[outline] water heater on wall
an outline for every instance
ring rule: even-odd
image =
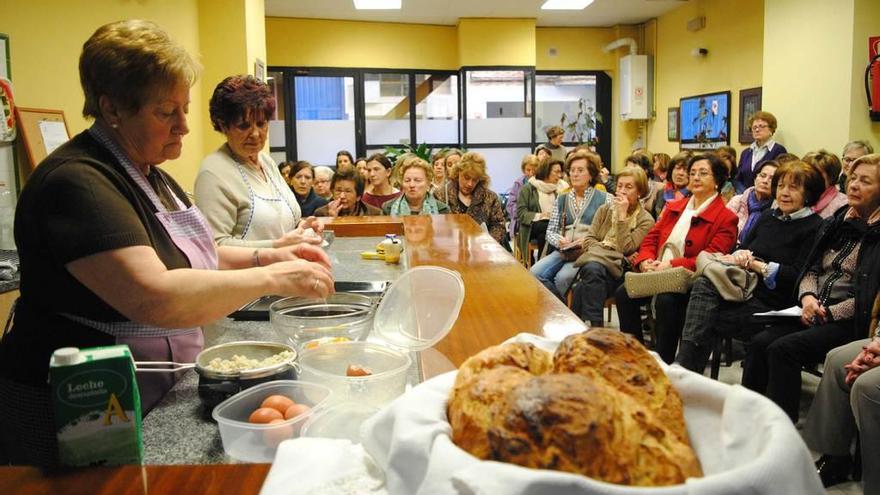
[[[619,59],[620,113],[622,120],[644,120],[651,118],[651,96],[653,65],[651,57],[646,55],[627,55]]]

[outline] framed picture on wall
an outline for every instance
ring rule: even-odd
[[[752,88],[740,90],[739,109],[739,142],[742,144],[751,144],[753,141],[751,130],[748,123],[749,118],[757,111],[761,110],[762,104],[762,87]]]
[[[672,107],[668,109],[668,141],[672,141],[675,142],[679,141],[679,107]]]

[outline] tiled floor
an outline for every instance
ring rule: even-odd
[[[804,372],[802,384],[801,423],[805,418],[814,394],[819,383],[819,378]],[[721,366],[719,376],[719,381],[730,384],[740,384],[742,373],[741,361],[735,361],[731,367]],[[856,482],[847,482],[830,488],[825,492],[829,495],[862,495],[863,491],[860,483]],[[619,328],[616,311],[616,308],[611,310],[612,316],[610,323],[606,323],[606,327],[611,328]],[[707,368],[706,375],[708,376],[709,372]],[[813,455],[818,458],[818,453]]]

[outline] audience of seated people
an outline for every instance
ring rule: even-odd
[[[571,189],[557,198],[551,212],[546,235],[547,243],[553,246],[555,250],[538,261],[530,270],[540,282],[562,300],[569,289],[577,272],[574,262],[580,253],[583,242],[595,214],[600,206],[611,200],[611,196],[606,193],[595,189],[602,160],[596,155],[586,151],[577,151],[568,158],[565,167],[571,181]]]

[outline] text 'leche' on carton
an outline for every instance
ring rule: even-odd
[[[103,347],[80,349],[71,347],[58,349],[54,352],[50,362],[49,380],[53,403],[60,462],[68,466],[140,464],[143,459],[140,398],[135,377],[134,362],[127,344]]]

